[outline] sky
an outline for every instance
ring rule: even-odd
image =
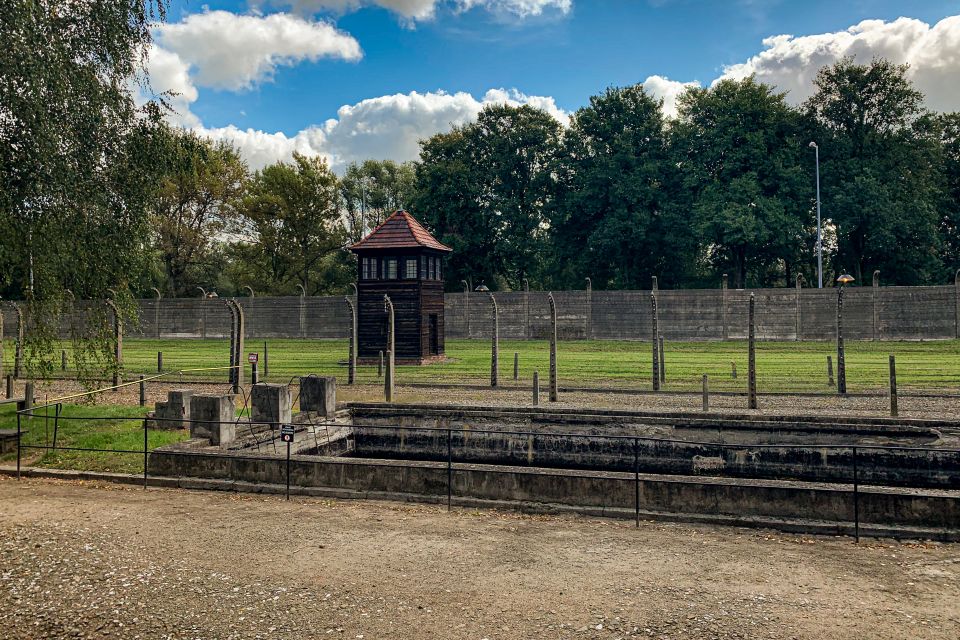
[[[167,22],[156,27],[147,69],[152,93],[172,91],[170,122],[236,145],[253,169],[290,157],[294,151],[324,156],[338,172],[350,162],[372,159],[416,160],[419,140],[471,121],[489,103],[530,104],[567,123],[570,115],[608,87],[643,83],[648,92],[664,100],[664,113],[674,115],[674,98],[691,82],[706,87],[722,78],[756,77],[787,92],[787,100],[797,105],[810,95],[817,68],[849,55],[863,63],[878,55],[910,64],[910,77],[927,96],[927,107],[939,111],[960,111],[960,0],[591,0],[195,0],[172,0]]]

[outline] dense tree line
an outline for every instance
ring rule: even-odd
[[[960,262],[960,114],[933,114],[923,108],[923,97],[908,81],[906,68],[878,58],[865,65],[843,60],[818,72],[814,96],[798,107],[789,106],[785,95],[751,78],[687,90],[679,99],[677,119],[665,119],[661,105],[640,86],[609,89],[576,112],[566,130],[531,107],[488,106],[475,122],[425,140],[412,197],[414,211],[454,250],[447,273],[450,284],[468,278],[495,288],[518,288],[524,279],[543,288],[581,288],[587,275],[597,288],[647,288],[654,274],[667,287],[717,286],[721,273],[728,273],[732,286],[785,286],[801,275],[807,283],[816,284],[815,160],[811,140],[819,146],[822,195],[825,285],[840,271],[849,271],[863,284],[879,268],[886,284],[936,284],[948,282]]]

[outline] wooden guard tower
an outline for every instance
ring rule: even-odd
[[[444,358],[444,291],[442,257],[453,250],[439,242],[408,212],[401,210],[395,212],[365,238],[350,248],[358,257],[357,291],[358,357],[360,362],[373,363],[386,348],[387,315],[383,295],[389,296],[395,311],[395,362],[402,364],[420,364]]]

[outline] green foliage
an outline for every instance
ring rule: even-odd
[[[918,284],[933,281],[942,271],[939,253],[938,225],[942,222],[937,210],[941,186],[937,127],[922,107],[923,95],[914,89],[906,76],[907,68],[879,58],[860,66],[847,59],[820,70],[815,83],[818,90],[805,106],[819,128],[824,213],[836,227],[837,247],[834,263],[836,270],[849,270],[861,282],[878,268],[887,282],[899,284]]]
[[[674,130],[674,153],[683,172],[683,186],[693,197],[693,225],[709,264],[718,271],[730,271],[736,288],[745,287],[750,273],[753,285],[769,285],[771,268],[776,263],[791,265],[796,263],[811,227],[810,212],[810,191],[800,155],[806,146],[800,136],[798,116],[772,88],[748,78],[741,81],[725,80],[708,89],[691,89],[683,94],[678,102],[679,120]]]
[[[582,286],[584,274],[590,274],[594,285],[600,288],[639,288],[649,286],[651,275],[678,282],[690,263],[689,257],[695,248],[673,205],[678,173],[669,161],[664,119],[658,102],[646,93],[640,84],[632,87],[608,89],[603,95],[591,97],[590,106],[577,111],[564,138],[564,153],[559,162],[557,196],[551,212],[551,229],[555,262],[552,280],[559,285]]]
[[[199,285],[208,288],[214,286],[224,233],[238,229],[236,208],[246,184],[247,168],[235,149],[224,143],[214,143],[193,133],[162,127],[156,156],[163,162],[163,177],[151,207],[151,228],[154,246],[163,268],[164,281],[160,288],[169,296],[189,296]]]
[[[484,282],[492,288],[520,288],[524,279],[541,279],[548,234],[547,208],[555,192],[553,171],[560,153],[561,126],[553,117],[540,110],[527,106],[492,105],[483,109],[475,122],[431,138],[422,144],[421,163],[417,168],[417,190],[413,211],[454,251],[449,259],[445,279],[450,284],[465,278],[475,283]]]
[[[128,87],[135,82],[149,42],[153,21],[164,17],[166,0],[81,0],[67,4],[57,0],[11,0],[0,5],[0,185],[0,278],[4,296],[26,298],[25,311],[30,327],[24,347],[29,375],[47,376],[56,357],[49,345],[57,339],[68,288],[78,298],[101,300],[109,296],[117,300],[122,314],[132,317],[127,290],[130,275],[143,270],[148,203],[157,171],[153,150],[161,111],[154,103],[138,110]],[[98,356],[109,350],[109,337],[76,316],[70,322],[77,352],[90,355],[85,361],[98,368],[104,361]]]
[[[406,208],[413,194],[415,178],[415,168],[412,162],[399,163],[389,160],[367,160],[361,163],[352,163],[348,165],[340,184],[340,191],[343,199],[344,215],[350,241],[354,243],[359,241],[390,215],[393,211]]]
[[[257,172],[249,182],[242,206],[246,234],[254,240],[249,247],[241,250],[255,269],[249,275],[255,278],[261,290],[294,293],[298,284],[303,286],[308,295],[333,292],[345,286],[354,273],[346,267],[350,259],[344,248],[346,235],[340,216],[339,181],[321,158],[310,158],[295,153],[293,163],[277,163]]]

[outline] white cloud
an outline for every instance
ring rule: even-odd
[[[240,15],[224,11],[207,11],[187,16],[182,22],[160,25],[157,29],[157,38],[162,48],[172,52],[191,65],[194,70],[193,83],[200,86],[236,90],[246,89],[271,78],[278,66],[289,66],[305,60],[316,61],[321,58],[337,58],[347,60],[358,60],[363,56],[359,43],[351,36],[322,21],[313,21],[283,13],[277,13],[266,16]]]
[[[300,13],[332,12],[343,13],[357,10],[366,6],[378,6],[391,11],[408,20],[415,21],[425,21],[434,18],[438,7],[445,6],[456,12],[464,12],[477,8],[502,15],[508,15],[522,19],[538,16],[552,10],[564,14],[570,13],[574,0],[270,0],[272,5],[289,7]]]
[[[190,105],[198,99],[198,93],[189,76],[189,67],[177,54],[161,48],[152,44],[148,52],[146,68],[150,83],[150,89],[157,95],[169,92],[177,95],[168,95],[166,99],[169,105],[174,109],[174,113],[167,116],[171,123],[184,127],[192,127],[200,125],[200,120],[190,111]],[[137,98],[142,102],[147,98],[141,95]]]
[[[696,87],[700,86],[698,82],[685,82],[675,81],[663,76],[657,75],[651,75],[642,83],[646,92],[655,98],[663,100],[663,112],[669,118],[676,118],[677,114],[676,101],[680,94],[689,87]]]
[[[515,90],[492,89],[479,100],[464,91],[453,94],[441,92],[398,94],[368,99],[352,105],[345,105],[338,110],[337,118],[329,120],[321,126],[312,126],[289,137],[282,133],[268,133],[252,129],[242,130],[232,126],[212,129],[200,128],[199,132],[218,140],[226,140],[236,145],[253,168],[260,168],[275,161],[289,159],[294,151],[325,157],[334,169],[341,169],[350,162],[371,158],[405,161],[419,158],[419,141],[430,136],[473,121],[484,106],[491,104],[529,105],[544,110],[566,125],[569,116],[556,106],[552,97],[528,96]]]
[[[858,63],[868,62],[874,57],[883,57],[895,63],[910,64],[909,76],[919,90],[926,94],[928,107],[935,110],[950,111],[960,109],[960,16],[951,16],[932,26],[917,19],[902,18],[889,22],[878,20],[866,20],[843,31],[797,37],[786,35],[773,36],[762,41],[765,49],[745,62],[727,67],[719,79],[727,78],[740,79],[755,73],[758,80],[788,92],[788,101],[798,104],[812,95],[814,89],[813,82],[818,69],[851,55]]]

